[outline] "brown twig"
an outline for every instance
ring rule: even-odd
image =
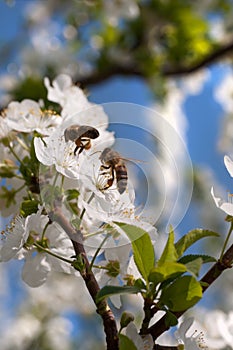
[[[233,52],[233,40],[216,48],[210,53],[198,61],[192,64],[188,65],[165,66],[161,70],[160,74],[165,77],[176,77],[193,73],[204,67],[208,66],[221,59],[225,57],[230,53]],[[146,78],[143,72],[135,63],[125,66],[115,62],[111,64],[109,63],[108,67],[104,70],[95,70],[88,76],[81,78],[76,78],[76,83],[83,88],[100,83],[112,77],[117,75],[128,76],[138,76]],[[153,71],[151,74],[153,75]]]
[[[176,350],[178,349],[177,346],[165,346],[164,344],[164,346],[156,344],[155,343],[154,350]]]
[[[217,261],[210,269],[202,278],[200,281],[203,285],[202,287],[203,293],[208,289],[223,272],[224,271],[232,267],[233,259],[233,244],[225,253],[222,258],[221,261]],[[148,329],[148,334],[149,332],[152,336],[155,341],[161,334],[162,334],[169,329],[165,322],[165,316],[162,317],[162,318]],[[178,318],[185,313],[186,310],[184,310],[180,312],[174,312],[174,315]]]
[[[104,330],[106,335],[107,350],[119,350],[119,342],[116,322],[113,314],[105,299],[99,302],[96,302],[96,296],[100,289],[98,284],[93,273],[90,268],[90,266],[83,244],[82,234],[79,230],[75,230],[64,215],[60,207],[56,206],[54,210],[50,212],[49,216],[50,220],[58,223],[63,229],[67,234],[71,240],[77,257],[81,256],[84,264],[84,268],[79,270],[80,273],[93,300],[97,308],[97,312],[102,318],[104,326]]]
[[[158,310],[159,310],[151,299],[147,298],[145,299],[144,300],[144,306],[143,308],[145,317],[144,315],[144,317],[140,331],[140,334],[143,335],[147,334],[148,332],[149,324],[151,320]]]
[[[233,52],[233,40],[225,44],[224,44],[215,49],[210,53],[197,62],[189,66],[168,67],[163,70],[162,74],[167,77],[171,76],[175,76],[175,77],[187,74],[190,74],[195,72],[202,68],[203,68],[212,64],[218,60],[223,58],[230,53]]]

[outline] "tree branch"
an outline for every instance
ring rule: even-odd
[[[223,256],[221,261],[217,261],[208,272],[204,275],[200,281],[203,285],[202,289],[203,293],[208,289],[223,272],[224,271],[232,267],[233,259],[233,244],[225,253]],[[149,332],[152,336],[155,341],[161,334],[162,334],[170,328],[166,326],[165,320],[165,316],[162,317],[162,318],[148,329],[148,334]],[[178,318],[185,313],[186,310],[179,312],[174,312],[174,315]]]
[[[193,73],[204,67],[208,66],[221,59],[233,51],[233,40],[217,48],[200,60],[188,66],[186,65],[168,66],[164,66],[160,72],[162,76],[167,77],[176,77]],[[124,66],[118,63],[114,62],[109,64],[109,66],[104,70],[94,70],[93,73],[88,76],[81,78],[76,78],[76,83],[83,88],[103,82],[108,79],[114,76],[120,75],[125,76],[136,76],[145,77],[144,72],[134,63],[130,65]]]
[[[49,217],[51,221],[57,222],[63,229],[71,240],[77,257],[82,257],[84,264],[84,268],[79,271],[93,300],[97,308],[97,312],[102,318],[104,326],[104,330],[106,335],[107,350],[119,350],[119,343],[117,327],[115,319],[113,314],[105,299],[97,303],[96,298],[98,292],[100,288],[91,269],[83,244],[82,234],[79,230],[75,230],[64,215],[60,207],[56,206],[54,210],[49,213]]]
[[[154,350],[178,350],[177,346],[165,346],[164,344],[164,346],[156,344],[155,343]]]
[[[156,306],[151,299],[146,298],[145,300],[144,298],[144,306],[143,308],[145,317],[144,315],[144,317],[140,331],[140,334],[143,335],[147,334],[148,332],[149,324],[151,320],[156,313],[159,309]]]
[[[103,82],[108,79],[114,76],[122,75],[125,76],[139,76],[143,77],[143,73],[133,65],[122,66],[116,63],[111,64],[106,70],[94,70],[89,76],[85,76],[82,78],[77,78],[75,79],[75,83],[83,89],[83,88]]]
[[[217,48],[203,58],[198,62],[193,64],[194,65],[186,66],[175,67],[171,68],[171,67],[164,68],[162,74],[167,77],[172,76],[178,76],[186,74],[189,74],[197,71],[200,69],[210,65],[218,60],[223,58],[231,52],[233,51],[233,39],[232,41]]]

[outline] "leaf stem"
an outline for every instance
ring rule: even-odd
[[[24,184],[21,186],[16,190],[15,189],[15,194],[19,192],[25,187],[27,186]],[[20,177],[20,179],[21,179],[21,178]]]
[[[23,142],[21,138],[17,136],[16,139],[18,142],[22,147],[23,148],[28,152],[30,151],[30,148]]]
[[[221,263],[224,253],[225,250],[231,235],[233,228],[233,223],[232,221],[226,238],[221,252],[219,260]]]
[[[55,257],[61,260],[70,264],[74,263],[72,262],[74,261],[65,258],[61,256],[56,254],[56,253],[51,252],[50,250],[45,248],[39,244],[35,242],[36,243],[33,243],[34,246],[43,251],[54,257]]]
[[[80,218],[80,224],[82,220],[85,213],[86,209],[84,208],[81,213]],[[91,202],[95,195],[93,191],[90,197],[87,202],[88,205],[90,202]]]
[[[51,186],[55,187],[57,179],[58,179],[59,174],[57,171],[56,174],[54,178],[53,185]]]
[[[42,239],[44,239],[44,235],[45,235],[47,229],[51,222],[49,221],[48,221],[45,226],[42,233]]]
[[[14,149],[9,143],[8,147],[9,149],[16,159],[16,161],[17,159],[20,164],[23,162],[21,160],[14,150]]]
[[[106,235],[98,248],[95,253],[90,263],[90,269],[92,269],[94,262],[96,258],[104,244],[107,240],[109,236],[109,234],[106,234]]]

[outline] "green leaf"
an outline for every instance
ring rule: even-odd
[[[160,302],[168,307],[170,311],[176,312],[185,310],[190,308],[194,305],[201,299],[202,295],[202,289],[200,283],[192,276],[183,276],[176,279],[173,283],[169,285],[163,290],[160,298]]]
[[[141,278],[139,278],[135,280],[134,285],[134,286],[138,288],[142,291],[144,290],[145,292],[147,288],[145,283],[144,282]]]
[[[38,78],[34,76],[30,76],[21,81],[17,84],[16,85],[11,92],[14,97],[14,100],[20,101],[24,99],[32,99],[36,101],[41,100],[46,100],[47,92],[42,79]]]
[[[204,229],[195,229],[190,231],[179,240],[175,245],[178,256],[181,257],[182,254],[192,245],[199,240],[205,237],[209,237],[213,236],[217,237],[220,235],[219,234],[213,231]]]
[[[6,208],[9,208],[11,204],[16,204],[16,202],[15,198],[16,192],[14,188],[11,188],[10,190],[5,186],[1,186],[0,200],[5,202],[4,204]]]
[[[133,255],[135,263],[142,277],[147,281],[148,281],[149,274],[155,263],[154,248],[152,244],[151,239],[148,233],[142,229],[138,227],[131,225],[122,224],[116,223],[118,225],[122,228],[130,240],[132,244]]]
[[[180,263],[174,262],[164,262],[163,265],[159,266],[156,267],[151,270],[149,277],[149,281],[153,282],[156,284],[160,283],[170,278],[172,278],[180,275],[187,271],[187,269],[185,265]]]
[[[165,323],[166,327],[170,327],[169,328],[178,324],[178,320],[176,316],[171,312],[170,311],[166,311],[165,318]]]
[[[85,271],[85,262],[83,257],[81,253],[78,255],[74,257],[77,258],[73,261],[72,266],[81,273]]]
[[[76,199],[77,199],[80,193],[79,192],[77,189],[69,189],[65,191],[66,199],[69,201]]]
[[[78,230],[80,229],[80,227],[81,221],[79,217],[74,218],[76,219],[71,220],[71,223],[74,228]]]
[[[182,257],[178,260],[179,263],[186,264],[192,261],[198,259],[196,258],[201,258],[204,264],[205,263],[216,262],[217,260],[217,259],[213,257],[208,255],[198,254],[188,254],[190,255],[186,255]]]
[[[27,156],[25,157],[24,158],[20,165],[19,169],[21,173],[24,178],[26,184],[31,192],[39,194],[40,193],[39,174],[39,162],[36,157],[33,143],[33,141],[31,145],[30,154],[31,158]]]
[[[196,276],[198,276],[202,265],[202,260],[200,257],[196,259],[187,263],[186,266],[188,271]]]
[[[122,350],[137,350],[137,348],[134,344],[133,341],[126,336],[122,334],[120,334],[119,337],[119,349]]]
[[[96,297],[96,301],[97,303],[103,299],[104,299],[112,295],[121,294],[135,294],[141,291],[141,289],[135,286],[112,286],[108,285],[110,286],[104,286],[98,293]]]
[[[53,204],[55,200],[60,201],[61,201],[62,197],[62,194],[61,189],[59,186],[49,185],[51,184],[45,184],[41,190],[41,198],[44,204],[49,206]]]
[[[0,177],[3,178],[11,178],[15,176],[15,170],[19,169],[18,168],[13,162],[7,160],[3,160],[3,163],[0,163]]]
[[[165,262],[173,262],[177,261],[178,256],[177,255],[176,249],[174,243],[174,231],[171,229],[169,234],[167,242],[163,252],[158,262],[158,266],[162,266]]]
[[[20,210],[20,214],[25,217],[26,217],[32,214],[37,212],[38,211],[38,207],[39,203],[38,201],[33,199],[34,200],[24,200],[21,204]]]
[[[121,316],[120,323],[121,329],[126,328],[130,322],[134,321],[135,318],[133,314],[127,311],[124,311]]]

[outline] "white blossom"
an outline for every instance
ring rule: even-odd
[[[29,234],[30,233],[25,230],[25,221],[26,221],[23,217],[17,216],[12,222],[10,226],[9,226],[4,234],[3,239],[3,243],[0,250],[0,261],[4,261],[4,262],[8,261],[13,258],[15,258],[27,240]]]
[[[229,197],[230,201],[225,201],[220,198],[221,197],[216,197],[214,191],[213,186],[211,189],[211,194],[215,202],[216,206],[226,213],[227,214],[231,216],[233,216],[233,203],[231,199],[232,194],[229,194]],[[224,159],[224,163],[231,177],[233,177],[233,162],[229,156],[225,156]]]
[[[85,212],[84,219],[87,217],[91,217],[95,221],[95,225],[101,227],[102,223],[107,223],[115,229],[120,235],[125,235],[123,228],[122,228],[115,223],[123,223],[136,226],[142,229],[150,234],[153,241],[156,237],[156,229],[152,225],[141,218],[136,214],[136,210],[134,205],[131,199],[129,193],[125,192],[117,199],[113,199],[109,200],[108,197],[104,198],[99,197],[95,197],[89,202],[82,197],[82,195],[79,196],[79,204],[80,208],[84,208]]]
[[[214,200],[217,207],[223,211],[228,215],[233,216],[233,203],[222,200],[220,197],[216,197],[214,191],[213,186],[211,189],[211,194]]]
[[[60,313],[64,313],[66,309],[85,314],[90,315],[93,311],[93,301],[88,293],[86,293],[86,286],[83,280],[80,275],[74,276],[70,274],[62,274],[58,272],[54,271],[55,273],[49,274],[45,284],[42,285],[37,288],[33,289],[29,287],[27,289],[30,297],[29,302],[29,307],[40,304],[41,308],[52,314]]]
[[[10,128],[17,131],[22,132],[30,133],[31,132],[36,131],[42,134],[47,135],[51,132],[51,128],[52,128],[60,124],[62,120],[60,116],[55,114],[50,111],[42,111],[38,103],[30,99],[26,99],[21,102],[14,101],[10,103],[5,111],[5,119],[7,123]]]
[[[36,247],[30,246],[24,253],[25,262],[22,273],[22,278],[29,286],[34,287],[40,286],[42,284],[46,281],[48,273],[52,270],[68,273],[74,273],[75,271],[68,263],[37,249]],[[73,255],[73,247],[68,237],[65,233],[56,223],[53,223],[47,228],[45,237],[48,243],[48,248],[51,252],[66,258],[68,258]],[[40,242],[42,238],[43,230],[48,221],[48,217],[40,214],[40,210],[36,214],[29,215],[28,224],[26,229],[36,242]]]
[[[106,268],[100,269],[96,274],[96,278],[100,286],[111,285],[115,286],[122,285],[124,276],[126,275],[131,247],[128,241],[124,237],[120,237],[117,241],[111,236],[107,241],[107,246],[104,247],[104,254],[105,260],[98,261],[98,265]],[[121,300],[119,295],[115,295],[110,297],[112,302],[116,308],[121,308]]]
[[[55,254],[64,257],[69,257],[73,255],[73,247],[68,237],[62,229],[57,224],[53,223],[48,226],[44,237],[44,229],[50,219],[45,215],[41,215],[42,208],[40,208],[36,214],[30,214],[26,219],[18,217],[10,231],[6,236],[5,242],[1,248],[0,255],[1,261],[7,261],[13,258],[24,259],[25,263],[22,272],[22,278],[29,286],[34,287],[40,286],[42,284],[46,281],[48,273],[53,269],[60,272],[71,273],[75,270],[67,263],[37,248],[33,243],[38,243],[44,247],[44,243],[46,243],[46,247]]]
[[[47,326],[45,332],[45,334],[47,341],[48,346],[52,349],[60,350],[69,349],[71,335],[73,328],[72,321],[67,318],[58,316],[53,318],[47,322]]]
[[[12,129],[8,124],[5,118],[1,116],[0,117],[0,139],[7,137],[9,133],[10,133]]]
[[[195,313],[195,324],[196,322],[198,328],[205,329],[206,337],[206,344],[210,350],[217,350],[224,349],[228,343],[228,345],[232,346],[233,342],[231,335],[232,332],[231,327],[233,327],[232,318],[232,312],[227,314],[220,310],[208,310],[199,308]],[[231,320],[231,324],[227,323]],[[198,326],[200,323],[200,327]]]
[[[58,128],[49,136],[42,139],[38,137],[34,139],[34,143],[36,156],[39,161],[43,164],[49,166],[55,165],[56,170],[63,175],[69,178],[77,179],[79,176],[79,171],[78,173],[80,163],[83,159],[83,155],[80,155],[79,158],[75,157],[73,151],[74,143],[70,141],[65,143],[64,134],[61,129]]]
[[[6,350],[12,349],[19,350],[23,350],[27,348],[32,342],[35,339],[39,336],[41,329],[41,324],[39,320],[31,313],[24,313],[24,314],[10,322],[1,335],[1,349]]]
[[[75,99],[77,104],[79,107],[80,112],[83,108],[88,102],[86,97],[82,90],[78,87],[73,85],[71,77],[65,74],[60,74],[52,81],[52,85],[51,86],[49,80],[47,77],[44,79],[44,83],[48,91],[48,99],[53,102],[59,103],[62,107],[66,106],[69,102],[69,99],[73,99],[75,102]]]
[[[134,0],[113,0],[111,1],[105,0],[103,4],[104,5],[104,9],[105,15],[111,25],[116,26],[121,18],[130,19],[136,19],[139,14],[139,8],[137,4]]]
[[[194,321],[194,319],[192,318],[188,318],[180,324],[179,328],[175,333],[175,335],[179,344],[178,348],[182,350],[198,350],[202,349],[203,350],[208,349],[205,344],[203,337],[203,332],[199,333],[195,331],[189,335],[188,334],[191,327]]]
[[[219,311],[217,316],[215,313],[216,318],[213,319],[215,320],[214,324],[217,331],[221,336],[222,340],[224,340],[225,344],[226,345],[227,345],[233,349],[233,311],[231,311],[227,314],[223,312]]]
[[[138,331],[134,323],[132,322],[130,322],[127,327],[126,330],[126,336],[132,340],[138,350],[152,350],[154,346],[154,344],[152,336],[149,334],[142,337],[138,334]]]
[[[47,256],[44,254],[36,254],[35,256],[32,254],[35,254],[36,250],[32,248],[32,251],[26,254],[25,255],[25,263],[22,272],[22,277],[23,281],[31,287],[37,287],[41,285],[46,281],[48,273],[51,271],[51,267],[48,261],[47,260]]]
[[[102,106],[94,104],[89,102],[83,91],[77,86],[73,85],[71,77],[65,74],[61,74],[53,81],[51,86],[48,78],[45,78],[45,85],[48,91],[48,99],[54,102],[59,103],[62,108],[61,114],[64,121],[63,126],[65,128],[73,124],[85,125],[89,125],[95,127],[99,129],[106,130],[108,123],[108,117],[104,110]]]
[[[1,216],[6,217],[13,215],[13,216],[17,215],[19,209],[19,205],[22,201],[24,196],[26,195],[26,191],[23,187],[24,183],[24,181],[15,177],[7,179],[6,178],[5,186],[1,186],[0,189],[0,210]],[[10,195],[11,196],[12,196],[10,202],[9,199]],[[6,192],[10,190],[10,193]]]

